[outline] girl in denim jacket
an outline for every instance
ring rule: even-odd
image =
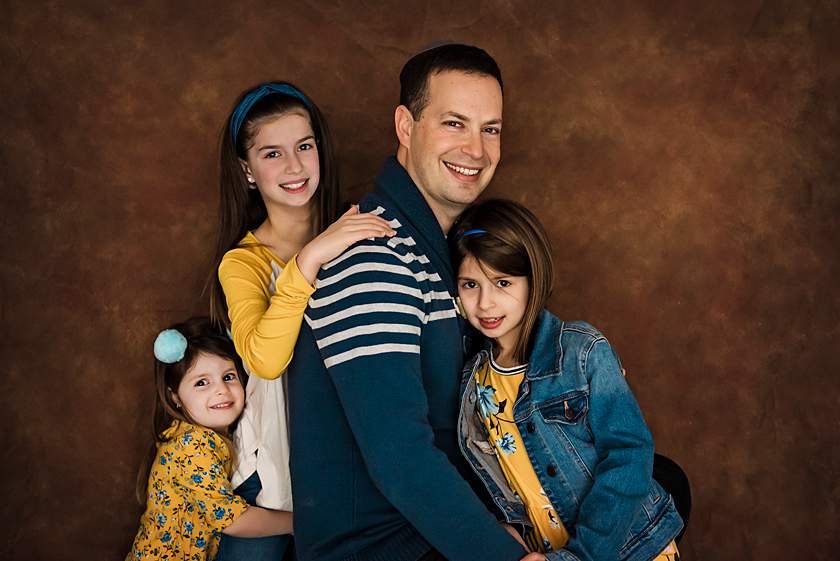
[[[544,309],[554,278],[548,238],[535,216],[521,205],[510,201],[490,200],[467,209],[452,228],[452,263],[458,274],[459,299],[467,320],[487,338],[485,348],[465,366],[458,434],[462,452],[488,488],[507,523],[521,525],[525,543],[532,551],[543,552],[548,560],[624,561],[679,560],[674,538],[683,526],[671,497],[652,479],[653,441],[612,348],[602,334],[585,322],[563,322]]]

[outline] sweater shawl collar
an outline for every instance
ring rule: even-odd
[[[456,292],[455,278],[452,270],[447,241],[440,225],[425,199],[407,172],[394,156],[390,156],[385,161],[375,181],[375,194],[388,207],[398,212],[401,217],[401,222],[405,221],[415,231],[429,251],[428,257],[433,261],[436,269],[452,294]]]

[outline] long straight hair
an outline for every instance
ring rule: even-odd
[[[145,504],[149,472],[156,456],[158,445],[166,441],[161,434],[176,420],[198,425],[185,409],[177,405],[174,398],[182,379],[193,366],[200,354],[215,355],[232,361],[237,371],[238,377],[244,388],[247,378],[242,362],[236,352],[232,341],[207,317],[194,317],[174,325],[168,329],[175,329],[187,339],[187,346],[183,358],[174,363],[165,363],[154,358],[155,396],[153,423],[154,435],[146,457],[138,473],[136,492],[137,499],[141,504]],[[228,433],[218,433],[225,442],[233,456],[234,450]],[[235,424],[228,428],[231,431]]]
[[[527,277],[529,288],[528,298],[520,332],[514,347],[513,358],[521,364],[527,361],[533,344],[532,333],[540,312],[545,306],[554,284],[554,272],[550,242],[544,229],[535,215],[522,205],[513,201],[500,199],[490,199],[466,209],[458,218],[450,231],[450,246],[453,269],[457,273],[463,260],[470,256],[476,259],[480,265],[489,267],[505,275]]]
[[[220,157],[219,180],[219,213],[218,234],[212,271],[207,282],[210,288],[210,315],[212,320],[220,325],[229,326],[226,300],[218,276],[218,268],[226,252],[236,247],[248,231],[258,228],[267,219],[267,211],[259,191],[250,187],[241,165],[261,126],[291,111],[301,111],[308,116],[315,138],[319,158],[320,180],[312,201],[317,210],[314,216],[313,232],[320,233],[338,218],[339,211],[340,189],[337,160],[333,141],[326,121],[318,107],[312,102],[305,104],[298,98],[279,92],[271,93],[255,102],[246,115],[234,141],[231,135],[231,120],[237,107],[256,87],[241,93],[226,120],[220,135],[219,151]],[[296,87],[286,82],[273,82],[286,85],[299,91]]]

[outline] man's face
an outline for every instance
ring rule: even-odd
[[[406,140],[400,139],[406,150],[404,166],[426,199],[445,231],[461,211],[475,200],[490,182],[500,158],[500,139],[502,123],[502,91],[496,79],[490,76],[453,71],[445,71],[430,76],[428,86],[428,102],[419,119],[410,121],[411,131]]]

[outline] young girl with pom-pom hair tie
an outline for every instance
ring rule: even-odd
[[[125,561],[168,559],[202,561],[215,559],[221,536],[261,537],[292,533],[292,513],[249,506],[244,499],[234,494],[229,480],[231,463],[230,431],[244,408],[243,368],[230,339],[206,318],[193,318],[161,332],[154,343],[156,396],[154,418],[155,440],[146,463],[138,478],[138,496],[146,505],[135,539]]]
[[[591,325],[578,321],[562,321],[544,308],[553,284],[552,257],[547,235],[533,213],[513,201],[490,200],[466,209],[450,231],[451,250],[461,307],[468,321],[485,337],[485,348],[465,366],[462,378],[462,397],[458,428],[461,451],[487,487],[506,522],[523,528],[523,537],[531,551],[543,553],[548,561],[678,561],[674,538],[683,526],[672,499],[652,478],[653,440],[612,348],[604,336]]]
[[[387,221],[352,207],[340,217],[338,169],[332,140],[325,119],[315,103],[297,87],[285,82],[264,83],[242,94],[226,122],[221,139],[219,232],[216,255],[216,266],[211,283],[211,317],[231,330],[232,338],[250,376],[246,388],[248,404],[234,436],[238,461],[233,477],[236,491],[253,504],[289,512],[292,508],[284,381],[281,377],[290,361],[318,269],[359,240],[395,234]],[[223,537],[218,561],[281,559],[288,545],[288,535],[256,541]]]

